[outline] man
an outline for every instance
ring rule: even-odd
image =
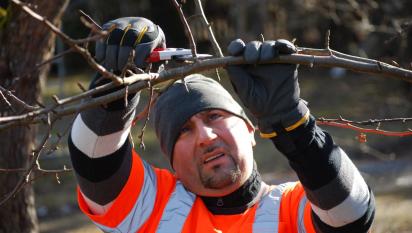
[[[80,208],[98,227],[107,232],[367,232],[372,223],[374,214],[374,202],[373,195],[358,171],[343,150],[334,144],[330,135],[317,126],[304,101],[300,99],[296,64],[270,64],[265,65],[243,65],[227,67],[232,84],[243,103],[256,118],[261,136],[272,141],[278,150],[286,156],[299,178],[300,182],[272,185],[267,185],[262,181],[253,159],[254,127],[241,107],[218,82],[200,75],[192,75],[175,83],[160,95],[152,111],[156,133],[162,150],[169,159],[173,172],[153,167],[141,159],[133,149],[128,135],[140,94],[130,96],[126,106],[123,100],[115,101],[107,105],[81,112],[76,118],[69,139],[69,146],[73,165],[79,185],[78,196]],[[130,51],[135,48],[137,57],[135,62],[138,67],[146,67],[145,58],[155,47],[165,47],[164,37],[160,28],[144,18],[121,18],[108,23],[103,27],[117,26],[106,42],[98,44],[97,55],[107,68],[117,72],[123,67]],[[242,55],[251,63],[274,58],[279,54],[291,54],[296,50],[293,44],[285,40],[244,43],[239,39],[232,42],[228,48],[230,55]],[[99,85],[98,79],[94,79],[91,86]]]

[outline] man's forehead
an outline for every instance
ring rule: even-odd
[[[193,115],[191,118],[194,117],[203,117],[211,113],[212,112],[221,113],[227,115],[225,114],[230,115],[231,115],[235,116],[236,115],[232,113],[222,109],[207,109],[202,111],[201,111]]]
[[[185,125],[197,119],[201,119],[206,117],[210,114],[213,113],[217,113],[221,114],[225,116],[234,116],[239,118],[241,118],[236,115],[228,111],[221,109],[207,109],[193,115],[188,119],[187,120],[184,125]]]
[[[194,116],[198,115],[198,116],[210,114],[208,113],[212,112],[219,112],[231,115],[235,115],[234,114],[225,110],[221,109],[207,109],[205,110],[204,110],[194,115]]]

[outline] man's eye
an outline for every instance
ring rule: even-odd
[[[222,115],[217,113],[211,113],[208,115],[208,119],[210,120],[214,120],[218,119],[222,117]]]
[[[190,127],[186,126],[185,126],[181,128],[180,133],[181,134],[182,134],[186,133],[190,131]]]

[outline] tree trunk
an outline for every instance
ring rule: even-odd
[[[14,95],[31,105],[35,105],[36,101],[40,99],[41,89],[40,80],[46,76],[49,67],[45,66],[40,69],[33,71],[33,67],[37,64],[53,55],[55,37],[46,27],[12,4],[8,11],[9,19],[0,30],[0,85],[12,91]],[[35,211],[33,190],[30,184],[25,184],[21,191],[10,200],[0,207],[0,232],[38,232],[37,216]],[[35,139],[36,131],[35,126],[29,127],[17,127],[0,132],[0,168],[26,168],[32,158],[32,152],[35,147]],[[62,14],[67,5],[68,0],[54,0],[50,1],[36,0],[26,1],[36,11],[57,25],[60,23]],[[0,173],[0,201],[13,190],[17,182],[21,177],[21,173],[11,172],[9,173]],[[12,109],[6,105],[4,100],[0,98],[0,117],[19,113],[24,110],[14,104]]]

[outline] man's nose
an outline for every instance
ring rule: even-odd
[[[215,132],[213,128],[206,125],[200,125],[198,129],[198,136],[197,140],[198,142],[198,146],[207,146],[211,143],[217,138],[217,134]]]

